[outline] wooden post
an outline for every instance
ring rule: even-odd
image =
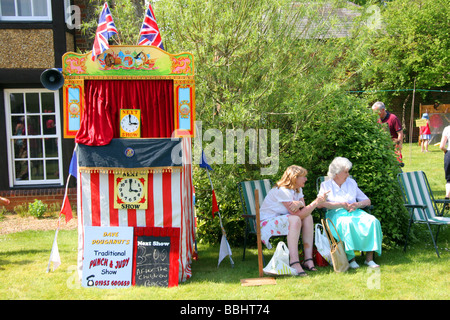
[[[254,192],[255,202],[256,224],[257,238],[258,258],[259,277],[263,277],[263,269],[262,248],[261,237],[260,218],[259,197],[259,192],[256,188]]]

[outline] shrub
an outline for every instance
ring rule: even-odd
[[[300,112],[293,117],[280,120],[283,124],[279,126],[275,121],[268,123],[266,127],[280,128],[280,165],[277,174],[270,176],[261,176],[258,165],[242,164],[230,164],[212,165],[214,170],[210,174],[216,193],[223,222],[231,246],[242,246],[245,224],[241,214],[237,182],[247,180],[269,178],[276,182],[281,176],[287,166],[295,164],[305,167],[308,171],[308,181],[303,191],[308,204],[316,197],[316,177],[326,175],[330,162],[337,156],[345,156],[354,164],[351,173],[361,189],[371,200],[374,207],[372,213],[380,220],[384,237],[382,242],[386,246],[393,246],[402,241],[406,232],[407,220],[407,213],[403,205],[401,194],[395,177],[400,170],[389,135],[376,121],[376,116],[364,102],[352,97],[341,96],[323,101],[322,105],[308,112]],[[221,231],[218,218],[212,219],[211,212],[211,187],[204,169],[194,170],[194,176],[197,204],[198,229],[197,234],[200,242],[219,243],[221,236]],[[317,222],[319,215],[316,211],[313,215]]]
[[[406,232],[407,220],[407,212],[403,205],[403,201],[396,177],[400,170],[399,164],[395,156],[390,135],[384,128],[376,123],[377,116],[372,113],[371,109],[362,104],[355,104],[355,99],[341,98],[330,102],[322,108],[322,112],[316,112],[313,117],[302,126],[302,131],[295,143],[304,154],[285,159],[285,166],[295,163],[296,159],[309,170],[309,182],[304,191],[307,202],[315,198],[316,194],[316,178],[327,173],[329,164],[335,157],[340,156],[348,158],[353,164],[351,174],[357,182],[361,190],[370,198],[374,208],[371,213],[380,220],[383,232],[383,243],[388,246],[394,245],[402,241]]]
[[[47,205],[45,204],[40,200],[35,199],[35,201],[34,202],[29,204],[29,214],[34,217],[38,218],[42,218],[47,209]]]

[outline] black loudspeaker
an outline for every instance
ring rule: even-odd
[[[41,82],[44,87],[50,90],[58,90],[63,86],[64,82],[64,78],[61,71],[55,68],[51,68],[53,69],[47,69],[41,74],[40,79]]]

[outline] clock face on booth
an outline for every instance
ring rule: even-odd
[[[131,174],[126,174],[122,175],[115,175],[115,200],[114,207],[118,209],[147,209],[147,180],[145,175],[132,174],[136,176],[128,176]]]
[[[121,109],[120,116],[120,138],[140,138],[140,109]]]
[[[142,197],[143,191],[143,184],[140,180],[133,178],[128,178],[126,179],[122,179],[118,187],[118,196],[123,202],[128,203],[132,203],[140,201]]]
[[[122,118],[121,125],[122,129],[127,132],[130,133],[137,131],[139,127],[139,121],[137,117],[131,114],[128,114],[128,115]]]

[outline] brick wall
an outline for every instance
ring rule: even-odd
[[[14,207],[20,205],[24,205],[28,208],[29,203],[33,203],[36,199],[41,201],[49,205],[55,203],[61,206],[62,205],[65,191],[65,186],[60,188],[53,188],[31,189],[20,189],[0,191],[0,196],[7,198],[11,201],[9,205],[2,205],[9,211],[14,211]],[[77,203],[77,192],[76,187],[72,188],[68,188],[68,193],[69,201],[73,209]]]

